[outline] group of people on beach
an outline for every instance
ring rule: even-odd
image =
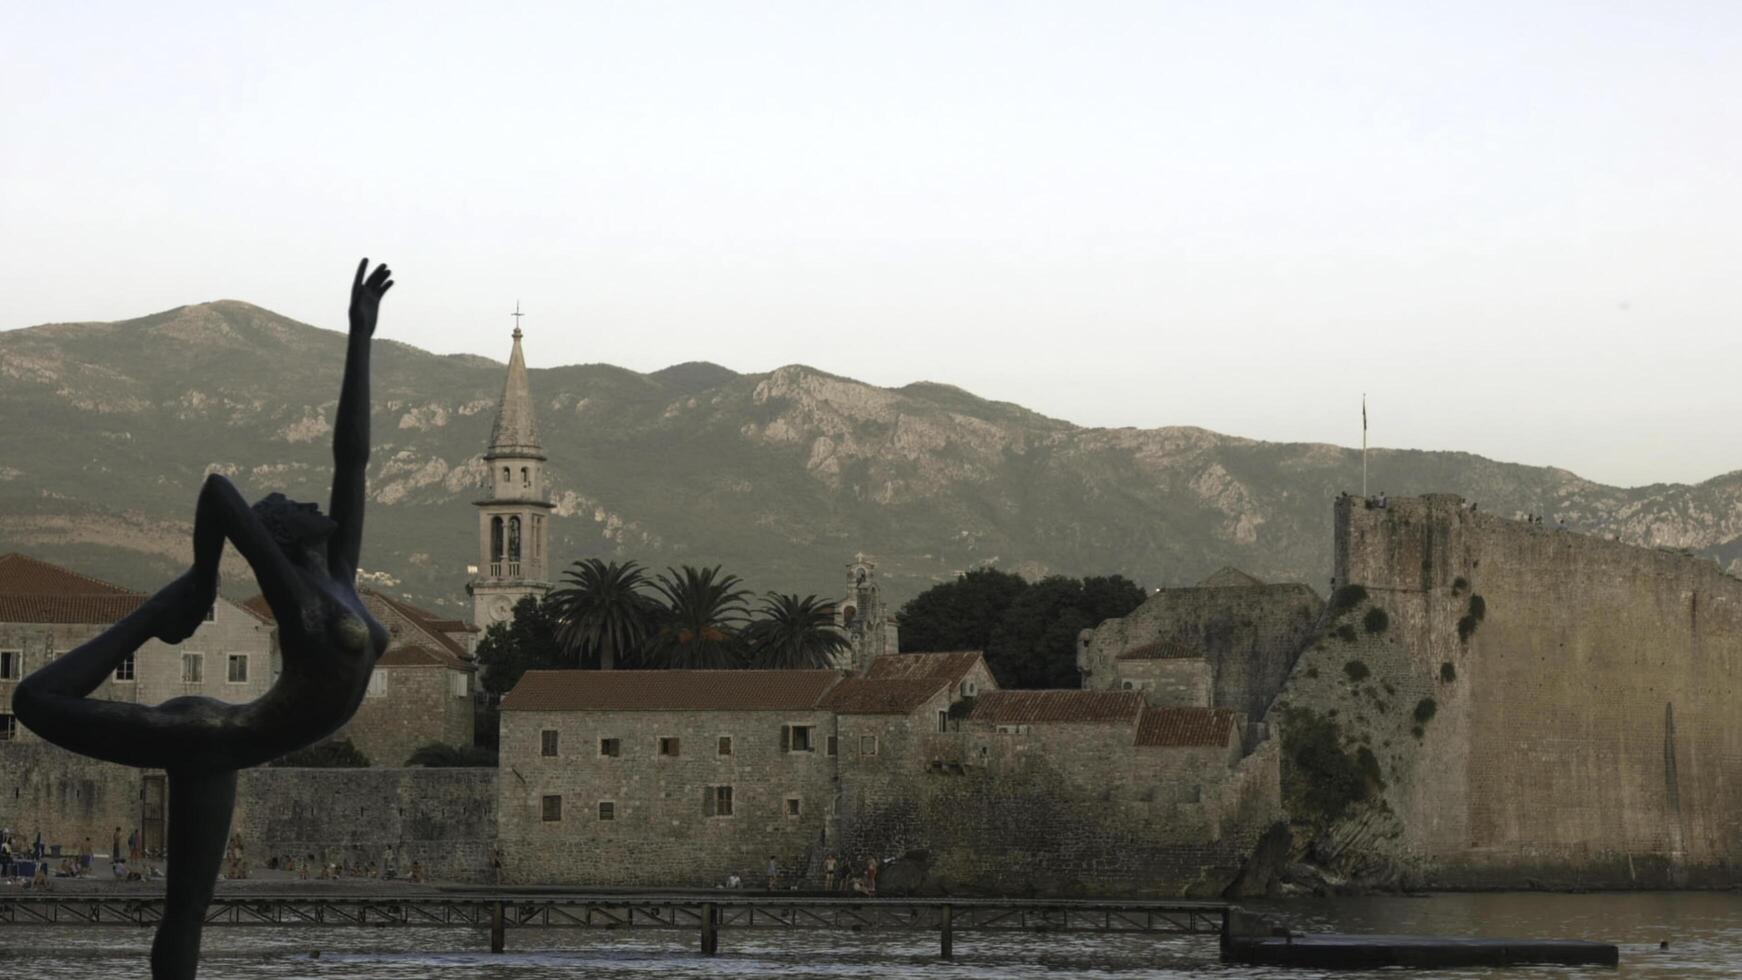
[[[853,860],[840,858],[831,850],[824,857],[821,870],[823,890],[827,892],[843,891],[865,895],[875,895],[881,863],[874,855],[867,855],[862,865]],[[776,856],[770,854],[766,869],[766,888],[771,891],[781,888],[782,870]],[[741,882],[735,874],[727,883],[732,887],[739,887]],[[794,881],[789,887],[797,890],[798,884]],[[855,873],[854,867],[861,869]]]
[[[39,830],[31,844],[25,845],[11,829],[0,829],[0,880],[28,888],[52,889],[54,879],[91,877],[94,873],[94,863],[97,856],[92,839],[86,836],[77,853],[68,855],[50,854]],[[115,827],[109,854],[112,876],[116,881],[143,880],[146,876],[161,877],[161,872],[153,866],[144,872],[134,870],[129,862],[136,862],[139,855],[137,831],[129,840],[127,854],[122,853],[121,827]]]

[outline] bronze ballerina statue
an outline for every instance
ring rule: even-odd
[[[232,483],[220,474],[209,475],[200,491],[195,518],[192,568],[105,631],[22,680],[14,694],[15,717],[43,738],[71,751],[118,764],[166,770],[169,786],[167,895],[151,954],[152,974],[160,980],[195,977],[203,922],[223,856],[235,799],[237,772],[317,742],[348,722],[363,699],[372,669],[390,637],[367,611],[355,588],[365,501],[365,468],[369,450],[369,353],[381,298],[393,284],[384,263],[367,276],[367,258],[358,266],[350,299],[348,352],[334,432],[334,476],[328,514],[274,492],[250,507]],[[155,706],[86,698],[126,658],[152,637],[174,645],[190,637],[216,599],[220,558],[227,537],[252,568],[277,623],[283,670],[268,692],[246,705],[201,697],[178,697]]]

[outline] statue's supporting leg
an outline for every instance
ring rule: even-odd
[[[237,787],[236,771],[195,772],[172,770],[168,774],[169,790],[167,840],[168,848],[167,890],[163,917],[158,927],[151,954],[153,980],[191,980],[196,976],[204,916],[213,894],[228,838]]]

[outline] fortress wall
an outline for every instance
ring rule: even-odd
[[[488,850],[496,842],[497,770],[492,768],[411,768],[391,769],[257,768],[241,772],[232,830],[241,833],[249,864],[259,868],[271,855],[289,855],[300,861],[312,853],[318,863],[381,863],[386,846],[392,845],[398,856],[399,875],[408,875],[413,861],[420,861],[431,878],[478,882],[487,878]]]
[[[109,853],[114,827],[122,827],[123,848],[130,832],[140,824],[140,771],[75,755],[48,743],[38,740],[0,745],[0,827],[10,828],[27,849],[40,831],[46,849],[59,843],[64,854],[75,854],[89,836],[97,853]],[[108,873],[106,862],[97,870]]]
[[[1449,887],[1481,887],[1525,884],[1636,887],[1728,883],[1732,866],[1742,859],[1742,763],[1742,584],[1706,561],[1471,512],[1454,496],[1394,500],[1383,510],[1349,498],[1337,505],[1336,575],[1369,589],[1374,604],[1388,610],[1406,659],[1399,669],[1413,682],[1452,664],[1458,680],[1438,686],[1439,711],[1421,740],[1411,777],[1388,793],[1432,881]],[[1464,641],[1457,621],[1471,614],[1471,596],[1480,596],[1486,613]]]
[[[1160,759],[1175,750],[1133,748],[1128,726],[1034,724],[1026,735],[973,732],[914,734],[914,751],[891,760],[896,765],[881,780],[849,779],[842,822],[844,848],[849,855],[925,853],[925,875],[900,878],[924,891],[964,894],[1047,895],[1216,896],[1232,881],[1261,834],[1280,817],[1277,754],[1269,744],[1229,771],[1226,752],[1178,749],[1176,759]]]
[[[1105,621],[1080,642],[1078,660],[1087,689],[1117,689],[1121,678],[1114,661],[1120,652],[1159,640],[1173,640],[1207,659],[1214,673],[1212,705],[1259,718],[1285,682],[1296,656],[1316,624],[1324,605],[1319,596],[1305,584],[1161,589],[1126,617]]]

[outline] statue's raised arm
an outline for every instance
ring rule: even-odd
[[[365,498],[365,473],[369,452],[370,400],[369,385],[370,349],[382,296],[393,286],[390,269],[383,263],[365,278],[369,259],[364,258],[357,268],[351,292],[346,364],[335,423],[333,452],[335,468],[328,514],[337,525],[328,549],[328,569],[335,578],[354,582],[359,559]]]

